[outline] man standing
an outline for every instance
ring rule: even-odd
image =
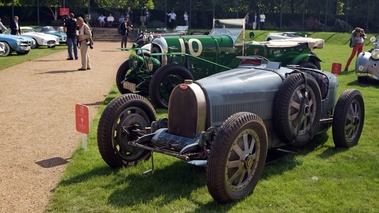
[[[18,16],[14,16],[14,20],[11,21],[10,27],[11,31],[11,35],[21,35],[21,32],[20,27],[18,21],[19,21],[19,17]]]
[[[84,21],[82,17],[79,17],[77,20],[77,24],[79,28],[78,42],[79,42],[81,56],[81,60],[82,66],[77,70],[91,70],[90,59],[88,52],[88,46],[87,41],[91,40],[92,38],[92,34],[90,29],[88,25],[84,23]]]
[[[258,20],[258,16],[256,12],[254,13],[253,24],[253,30],[255,30],[257,25]]]
[[[75,18],[73,13],[70,13],[68,18],[65,22],[64,24],[65,28],[65,31],[67,35],[67,39],[66,43],[68,47],[68,51],[69,57],[66,59],[69,60],[73,60],[75,56],[76,61],[78,58],[76,35],[77,26]],[[73,55],[72,51],[73,53],[74,51],[74,57]]]
[[[177,16],[175,12],[174,11],[173,9],[171,13],[167,13],[167,16],[169,16],[169,24],[171,28],[175,28],[176,26],[176,18]]]
[[[188,26],[189,26],[189,16],[187,12],[188,11],[185,11],[183,17],[184,17],[185,25]]]
[[[131,25],[133,21],[133,10],[132,12],[131,7],[128,7],[126,13],[126,18],[128,18],[128,23]]]
[[[127,41],[129,33],[132,29],[129,23],[129,19],[127,18],[125,18],[124,20],[124,24],[123,22],[120,27],[120,31],[122,36],[121,44],[121,48],[127,48]]]
[[[260,15],[260,30],[263,30],[264,28],[265,21],[266,17],[264,13],[262,12]]]

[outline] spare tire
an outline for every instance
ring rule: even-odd
[[[304,73],[299,73],[291,74],[281,85],[275,99],[274,107],[274,126],[279,136],[285,143],[297,146],[303,146],[309,142],[317,131],[321,112],[321,93],[317,82],[311,75]]]

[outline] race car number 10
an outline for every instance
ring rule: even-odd
[[[200,56],[203,50],[203,47],[201,41],[198,39],[192,38],[188,40],[189,53],[193,56]],[[179,42],[181,47],[181,51],[182,53],[186,53],[186,49],[185,44],[183,39],[179,38]],[[194,43],[196,43],[198,48],[197,47],[197,51],[194,50]]]

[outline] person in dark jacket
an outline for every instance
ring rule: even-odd
[[[121,44],[121,48],[127,48],[127,41],[129,33],[132,29],[130,24],[129,23],[129,19],[127,18],[125,18],[123,23],[120,24],[120,33],[122,36]]]
[[[20,27],[18,21],[19,21],[19,17],[18,16],[14,16],[14,18],[11,22],[10,24],[11,34],[14,35],[21,35],[21,32]]]
[[[68,56],[67,60],[73,60],[75,56],[76,61],[78,59],[77,40],[76,35],[77,37],[77,30],[78,28],[75,17],[73,13],[70,13],[68,18],[64,23],[66,35],[67,35],[67,39],[66,43],[68,47],[68,52],[69,58]],[[74,56],[73,54],[74,52]]]

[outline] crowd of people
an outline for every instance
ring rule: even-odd
[[[254,15],[253,15],[251,20],[248,12],[245,16],[245,19],[246,29],[258,30],[262,30],[265,29],[264,26],[266,21],[266,17],[264,13],[265,12],[261,12],[260,16],[259,14],[258,16],[257,12],[254,12]]]

